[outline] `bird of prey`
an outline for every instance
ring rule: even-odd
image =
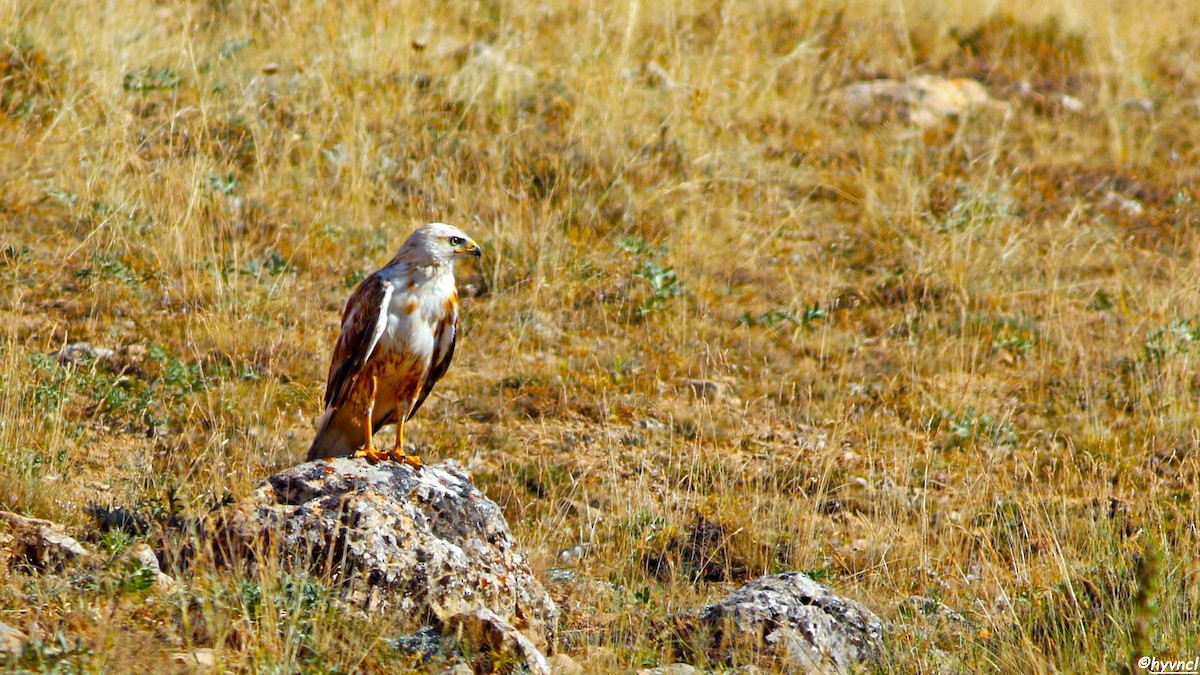
[[[454,271],[455,260],[466,255],[481,257],[481,248],[461,230],[443,223],[433,223],[414,230],[387,265],[365,278],[350,295],[343,313],[341,331],[334,348],[324,397],[325,409],[306,460],[344,456],[366,457],[372,463],[386,458],[420,467],[420,458],[404,451],[404,425],[419,409],[438,380],[447,372],[455,349],[459,313]],[[372,436],[380,427],[394,422],[398,427],[394,449],[382,452],[373,447]]]

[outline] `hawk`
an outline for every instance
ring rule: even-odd
[[[404,451],[404,425],[423,404],[435,384],[448,370],[455,348],[459,313],[453,263],[464,255],[481,256],[481,248],[461,230],[443,223],[434,223],[415,229],[389,263],[363,280],[350,295],[343,313],[341,331],[334,348],[324,397],[325,409],[306,460],[344,456],[364,457],[373,462],[384,458],[419,466],[420,458]],[[372,436],[382,425],[397,424],[396,444],[391,451],[377,451],[372,444]]]

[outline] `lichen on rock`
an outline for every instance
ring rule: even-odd
[[[883,624],[877,616],[857,602],[843,597],[798,571],[761,577],[748,582],[702,612],[698,621],[713,635],[712,656],[719,659],[739,645],[768,649],[778,657],[807,672],[847,672],[853,667],[877,661],[882,653]]]
[[[265,559],[277,560],[286,567],[304,567],[340,585],[344,601],[370,612],[388,608],[442,624],[453,616],[485,608],[521,631],[541,650],[554,643],[558,609],[518,551],[500,507],[479,491],[454,461],[419,468],[388,462],[372,465],[359,459],[340,458],[297,465],[268,478],[247,498],[217,513],[213,529],[214,546],[222,561],[255,565]]]

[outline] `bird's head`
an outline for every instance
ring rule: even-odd
[[[469,255],[479,258],[482,254],[481,247],[458,228],[444,223],[432,223],[416,229],[408,238],[402,246],[398,258],[411,256],[418,259],[418,264],[450,265],[459,257]]]

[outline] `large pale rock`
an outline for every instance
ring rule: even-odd
[[[1004,110],[1007,105],[991,97],[985,87],[977,81],[963,78],[945,78],[929,75],[920,75],[906,81],[883,79],[853,83],[829,93],[825,100],[826,107],[838,114],[865,123],[878,123],[892,119],[901,119],[922,127],[938,126],[947,121],[960,118],[974,111],[989,109]]]
[[[24,632],[5,623],[0,623],[0,657],[17,656],[21,655],[28,637]]]
[[[478,490],[455,462],[416,468],[387,461],[372,466],[364,460],[341,458],[302,464],[269,477],[248,498],[228,508],[216,518],[214,543],[224,559],[254,562],[266,556],[277,556],[285,566],[304,566],[341,584],[345,600],[368,611],[386,609],[445,625],[451,617],[484,609],[521,631],[541,650],[554,643],[558,610],[519,552],[499,507]]]
[[[760,648],[765,646],[776,654],[806,672],[847,672],[857,664],[877,661],[881,653],[882,621],[862,605],[842,597],[798,571],[754,579],[703,611],[699,620],[715,636],[714,647],[717,652],[740,645]]]
[[[0,553],[10,567],[42,572],[60,572],[67,564],[75,562],[88,563],[95,562],[95,556],[78,541],[65,533],[65,529],[59,524],[6,511],[0,511]]]

